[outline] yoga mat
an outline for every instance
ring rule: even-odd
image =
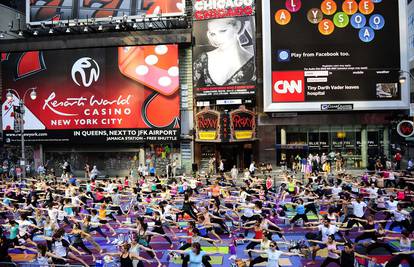
[[[309,213],[307,213],[307,218],[310,220],[316,220],[319,218],[316,215],[311,212]],[[287,218],[292,219],[296,213],[294,213],[288,212],[286,217],[289,217]]]
[[[292,263],[289,258],[280,258],[279,261],[279,266],[292,266]],[[267,264],[267,262],[261,262],[263,263],[255,264],[255,266],[266,266]]]
[[[328,249],[324,248],[326,249],[322,249],[318,251],[317,252],[317,256],[325,258],[328,256]]]
[[[397,248],[401,247],[400,246],[400,242],[398,241],[393,241],[389,242],[389,244]],[[414,240],[411,245],[412,248],[414,245]]]
[[[19,262],[28,262],[32,261],[36,258],[36,254],[21,254],[9,253],[12,259],[12,261]]]
[[[187,226],[187,222],[178,222],[178,225],[181,227],[186,227]]]
[[[217,247],[220,249],[217,251],[216,247],[201,247],[202,250],[209,253],[218,252],[224,254],[228,254],[229,252],[229,247]]]
[[[215,264],[219,265],[223,264],[223,256],[210,256],[211,260],[209,261],[211,264]],[[182,264],[182,261],[181,257],[177,257],[179,258],[175,258],[172,262],[175,264]]]
[[[229,247],[218,247],[218,251],[216,247],[207,247],[203,246],[202,245],[201,250],[208,253],[216,253],[225,254],[229,254]],[[185,250],[187,251],[191,249],[189,248],[187,249]]]

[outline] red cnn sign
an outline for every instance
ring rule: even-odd
[[[304,71],[285,71],[283,72],[272,72],[272,102],[305,102],[304,77]]]

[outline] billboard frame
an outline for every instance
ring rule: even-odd
[[[181,0],[183,7],[183,12],[154,14],[127,15],[127,19],[129,23],[133,20],[141,20],[141,21],[145,20],[166,18],[175,17],[186,17],[186,5],[185,0]],[[95,23],[112,21],[113,22],[121,22],[125,18],[122,16],[117,16],[115,17],[111,17],[111,19],[107,17],[101,18],[75,19],[77,18],[60,20],[60,22],[68,23],[66,22],[70,21],[68,26],[75,26],[79,24],[91,23],[92,19],[93,19]],[[50,25],[54,25],[58,23],[51,20],[43,21],[35,21],[33,23],[30,19],[31,14],[30,13],[30,0],[26,0],[26,24],[31,26]],[[72,5],[72,9],[74,8]],[[78,8],[80,7],[75,7]],[[98,9],[100,8],[95,8]]]
[[[270,10],[270,0],[262,0],[262,30],[263,42],[262,46],[263,50],[263,98],[264,112],[321,112],[321,104],[348,104],[353,103],[353,111],[372,110],[388,110],[409,109],[410,95],[409,81],[401,85],[401,100],[395,101],[341,101],[309,102],[272,103],[272,65],[271,36],[271,18],[269,10]],[[407,23],[407,15],[406,11],[407,5],[405,0],[398,0],[399,19],[400,39],[400,59],[401,61],[400,70],[407,71],[409,70],[408,56]]]

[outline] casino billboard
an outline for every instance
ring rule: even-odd
[[[78,20],[80,22],[87,19],[93,19],[97,21],[110,18],[115,19],[126,16],[130,19],[137,17],[171,16],[183,16],[185,13],[185,0],[26,0],[26,22],[33,25],[44,23],[49,25],[53,21],[65,20],[66,21]]]
[[[408,70],[406,36],[407,21],[405,9],[407,3],[402,0],[316,0],[306,1],[298,0],[276,1],[262,0],[263,16],[264,82],[264,112],[328,111],[333,109],[326,107],[340,107],[336,110],[366,110],[407,109],[409,105],[409,91],[406,84],[399,84],[400,70]]]
[[[64,50],[34,51],[19,53],[3,53],[1,58],[2,70],[3,101],[2,108],[3,138],[6,143],[19,142],[20,133],[15,133],[15,117],[13,113],[14,107],[19,105],[19,99],[28,88],[37,88],[37,99],[25,98],[25,112],[24,119],[25,139],[29,142],[65,142],[86,144],[91,143],[140,143],[144,142],[157,143],[170,143],[179,140],[180,130],[180,111],[178,45],[158,45]],[[18,95],[14,94],[12,99],[6,97],[9,88],[17,91]]]

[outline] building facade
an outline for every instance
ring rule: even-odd
[[[264,1],[155,0],[149,1],[125,0],[118,7],[108,10],[101,6],[84,6],[75,1],[60,7],[43,6],[45,1],[27,1],[26,14],[7,8],[0,31],[0,49],[2,53],[2,85],[3,105],[18,105],[6,101],[8,88],[24,92],[25,88],[37,87],[39,98],[35,107],[31,101],[25,101],[26,107],[40,122],[26,126],[25,133],[27,157],[34,167],[51,161],[58,170],[65,159],[72,163],[75,170],[82,171],[85,163],[96,165],[108,175],[125,175],[140,165],[156,169],[159,174],[165,173],[166,165],[173,162],[182,172],[207,171],[209,161],[214,158],[217,167],[222,160],[226,171],[235,166],[243,170],[253,161],[278,165],[283,160],[306,155],[339,152],[346,158],[348,167],[366,167],[370,158],[383,154],[390,158],[398,147],[404,151],[409,141],[397,135],[395,128],[399,121],[408,118],[409,92],[407,85],[399,82],[400,76],[411,69],[412,45],[412,13],[406,1],[375,1],[366,4],[346,6],[335,0],[307,3]],[[124,118],[125,125],[75,127],[57,124],[58,117],[53,117],[55,125],[48,124],[47,112],[38,114],[30,109],[42,110],[45,97],[42,92],[67,86],[66,92],[79,92],[77,97],[91,97],[88,86],[77,86],[81,78],[79,72],[65,71],[66,80],[52,71],[67,66],[73,70],[74,64],[65,62],[73,51],[94,54],[106,84],[98,84],[96,89],[111,92],[127,89],[126,78],[145,93],[132,93],[133,97],[140,99],[133,108],[136,112]],[[17,162],[21,135],[15,131],[16,119],[3,111],[3,138],[7,154],[15,154],[12,161]],[[11,59],[36,57],[36,52],[54,58],[53,68],[45,68],[41,59],[34,73],[27,72],[15,79]],[[141,130],[148,135],[150,130],[160,130],[153,136],[142,138],[137,134],[113,136],[117,130]],[[177,46],[176,58],[162,61],[165,46]],[[151,80],[142,79],[151,70],[166,74]],[[44,86],[29,79],[34,77],[56,82]],[[173,61],[179,62],[174,67],[169,74],[167,66]],[[83,119],[92,119],[97,115],[86,113]],[[164,97],[163,102],[158,100],[151,93]],[[135,56],[128,58],[129,51],[136,51]],[[117,119],[115,115],[102,115],[106,118]],[[163,64],[158,70],[148,67]],[[66,99],[76,97],[65,92]],[[146,52],[152,46],[154,51],[151,55]],[[83,131],[90,131],[89,136],[82,136]],[[44,133],[48,138],[37,138]],[[151,110],[155,115],[148,119]],[[2,27],[9,23],[12,28]],[[171,72],[176,79],[170,79]]]

